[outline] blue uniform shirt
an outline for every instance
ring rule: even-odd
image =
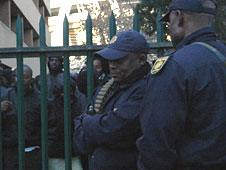
[[[76,153],[81,154],[90,154],[89,165],[89,170],[137,170],[137,158],[138,154],[136,146],[136,139],[141,136],[141,131],[139,123],[139,116],[143,97],[145,94],[146,78],[150,67],[147,63],[146,65],[136,71],[143,70],[139,73],[131,76],[134,80],[122,85],[118,85],[109,92],[109,96],[104,100],[104,105],[102,111],[98,114],[92,115],[84,114],[76,118],[74,122],[75,126],[74,133],[74,149]]]
[[[137,146],[140,153],[140,158],[138,165],[140,170],[167,170],[185,167],[213,167],[222,165],[226,165],[226,135],[225,131],[226,127],[226,65],[217,57],[215,53],[203,46],[198,44],[193,44],[193,42],[204,42],[213,46],[226,56],[226,47],[216,39],[215,35],[211,28],[203,28],[184,39],[177,47],[177,51],[171,55],[164,67],[157,75],[150,75],[148,82],[148,87],[147,94],[144,99],[144,107],[140,118],[143,134],[143,136],[137,140]]]

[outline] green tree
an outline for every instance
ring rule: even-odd
[[[167,11],[167,6],[170,2],[170,0],[141,0],[141,2],[137,7],[139,12],[141,16],[141,27],[142,31],[143,31],[150,36],[154,34],[156,30],[156,18],[158,10],[161,10],[163,13]],[[225,21],[226,15],[226,0],[218,0],[218,12],[216,18],[215,25],[215,29],[220,39],[222,39],[225,43],[226,41],[226,19]],[[164,31],[166,34],[164,35],[167,35],[167,31],[166,27],[164,27]]]

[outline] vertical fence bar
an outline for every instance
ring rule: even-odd
[[[164,39],[163,26],[162,22],[160,22],[161,16],[162,18],[162,12],[160,8],[157,13],[156,22],[157,29],[156,27],[157,33],[157,43],[163,42]],[[158,48],[157,53],[157,55],[160,56],[164,53],[163,52],[160,48],[160,51]]]
[[[18,142],[19,150],[18,148],[19,158],[19,170],[24,170],[24,165],[25,153],[24,148],[25,150],[25,144],[24,133],[25,129],[24,122],[24,93],[23,74],[23,58],[21,54],[18,54],[17,57],[17,103],[18,121]],[[22,18],[18,15],[16,23],[16,47],[19,49],[23,47],[23,31]]]
[[[47,98],[47,93],[46,74],[46,56],[40,56],[40,66],[41,92],[41,144],[42,162],[42,170],[48,170],[48,144],[47,146],[48,138],[48,123],[47,118],[48,120],[47,110],[47,106],[46,102]],[[41,16],[39,24],[40,40],[40,49],[44,48],[46,47],[45,30],[45,23],[44,18],[45,17]]]
[[[93,61],[92,54],[89,50],[87,53],[87,103],[90,104],[92,99],[93,85],[94,84],[93,81]],[[92,45],[92,22],[90,14],[89,13],[86,21],[86,44],[88,45]]]
[[[3,147],[2,149],[3,145],[3,141],[2,130],[2,117],[1,106],[0,108],[0,170],[3,170]],[[2,91],[1,93],[2,89],[0,86],[0,97],[2,97]],[[1,98],[0,103],[2,100]]]
[[[133,24],[133,30],[140,32],[140,16],[138,10],[138,9],[136,6],[134,10]]]
[[[64,136],[65,162],[65,170],[70,170],[72,169],[71,160],[71,114],[70,95],[70,72],[69,57],[66,53],[64,56]],[[64,47],[68,47],[69,45],[69,25],[67,17],[66,18],[66,14],[64,19],[63,26],[63,43]]]
[[[109,34],[109,38],[111,41],[112,37],[116,34],[116,23],[115,16],[113,12],[113,10],[109,19],[109,31],[110,29]]]

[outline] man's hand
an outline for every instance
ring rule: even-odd
[[[8,101],[9,100],[5,100],[1,102],[1,111],[10,111],[12,108],[12,102]]]

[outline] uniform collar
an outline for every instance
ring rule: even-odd
[[[193,33],[188,36],[177,45],[176,48],[177,50],[183,48],[183,46],[190,44],[194,42],[201,41],[199,42],[215,41],[216,41],[216,35],[214,31],[211,27],[207,27],[203,28]]]
[[[134,83],[134,82],[139,80],[145,77],[150,71],[151,67],[149,63],[147,61],[144,65],[139,68],[135,70],[125,79],[121,82],[120,81],[119,87],[122,88],[120,89],[125,88],[129,86]]]

